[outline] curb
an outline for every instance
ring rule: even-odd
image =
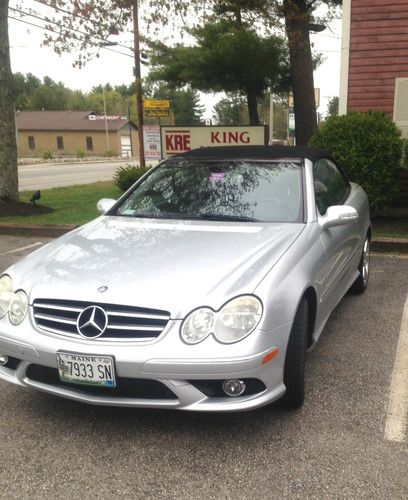
[[[78,227],[75,225],[29,225],[7,224],[0,224],[0,235],[32,236],[45,237],[58,237]],[[373,251],[384,252],[395,252],[408,253],[408,239],[398,238],[392,238],[378,237],[371,240],[371,248]]]
[[[384,252],[393,252],[408,253],[408,239],[398,238],[391,238],[379,237],[377,238],[373,238],[371,242],[371,248],[373,251]]]

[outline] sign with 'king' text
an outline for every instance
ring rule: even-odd
[[[162,126],[161,129],[162,153],[164,158],[202,147],[239,146],[262,145],[266,145],[266,127],[262,126],[231,126],[185,127]]]

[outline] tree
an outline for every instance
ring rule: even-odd
[[[172,88],[164,82],[152,83],[148,82],[145,86],[145,95],[157,99],[169,99],[171,103],[171,107],[175,120],[175,125],[189,126],[190,125],[198,125],[202,123],[202,115],[205,107],[200,104],[200,98],[198,92],[192,89],[188,86],[180,89]]]
[[[248,114],[245,108],[245,102],[242,96],[236,95],[230,95],[225,98],[220,100],[214,107],[214,117],[216,121],[219,125],[242,125],[248,123]]]
[[[328,116],[329,117],[333,116],[337,116],[339,112],[339,97],[337,96],[333,96],[329,101],[327,110]]]
[[[285,26],[289,44],[289,53],[296,122],[296,135],[297,143],[306,145],[317,125],[313,77],[313,61],[310,44],[310,31],[320,28],[314,16],[317,7],[324,5],[329,9],[326,18],[330,16],[331,11],[342,4],[342,0],[215,0],[204,2],[200,0],[180,0],[176,2],[170,2],[166,0],[156,0],[151,6],[151,18],[168,20],[171,16],[175,18],[182,16],[186,20],[186,13],[192,11],[196,14],[195,18],[204,19],[208,17],[208,10],[225,16],[229,18],[235,13],[251,15],[254,25],[261,26],[262,31],[274,29],[283,22]]]
[[[233,21],[226,20],[215,23],[209,23],[190,31],[198,43],[194,46],[187,46],[179,44],[171,48],[159,43],[154,45],[155,51],[151,58],[152,69],[151,78],[165,81],[177,86],[189,84],[194,88],[203,91],[216,91],[238,92],[246,96],[250,123],[256,125],[260,124],[257,108],[257,99],[261,97],[267,89],[278,91],[288,87],[288,69],[285,46],[282,38],[272,35],[266,38],[261,37],[253,29]]]
[[[281,11],[284,17],[289,44],[291,76],[294,100],[294,106],[296,122],[296,142],[300,145],[307,145],[317,127],[316,103],[315,102],[313,72],[313,62],[310,41],[310,31],[313,31],[314,25],[313,13],[317,6],[323,3],[329,6],[336,6],[341,5],[342,0],[327,0],[323,1],[315,0],[283,0],[281,4],[277,6]]]
[[[0,3],[0,117],[0,203],[6,201],[13,201],[18,199],[17,147],[16,144],[14,99],[13,91],[8,32],[8,0],[2,0]]]
[[[25,75],[21,73],[15,73],[13,76],[13,86],[14,90],[15,106],[16,110],[24,110],[29,109],[30,100],[34,92],[41,84],[41,80],[30,73]]]

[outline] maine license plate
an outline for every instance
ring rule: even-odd
[[[69,353],[63,353],[57,353],[57,364],[61,381],[86,385],[99,386],[113,388],[116,386],[113,357],[96,355],[89,355]]]

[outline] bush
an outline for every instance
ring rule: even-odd
[[[402,156],[401,167],[405,169],[408,169],[408,139],[406,138],[404,139],[403,140],[403,151]]]
[[[78,149],[76,152],[76,156],[78,159],[82,159],[86,158],[86,153],[82,150]]]
[[[45,150],[47,151],[44,151],[42,155],[44,157],[42,158],[46,160],[50,159],[49,160],[53,159],[53,153],[49,150]]]
[[[354,112],[347,115],[330,117],[320,128],[311,140],[310,145],[325,149],[342,165],[350,180],[360,184],[366,191],[373,211],[378,212],[391,200],[396,188],[395,183],[395,171],[399,168],[402,152],[402,144],[401,133],[394,123],[383,113],[371,111],[367,113],[360,113]]]
[[[106,152],[105,150],[104,156],[110,158],[117,156],[117,153],[115,151],[111,150],[107,150]]]
[[[137,180],[149,170],[148,168],[143,168],[132,166],[127,164],[127,165],[121,167],[116,170],[113,177],[115,183],[121,191],[125,191],[131,187]]]

